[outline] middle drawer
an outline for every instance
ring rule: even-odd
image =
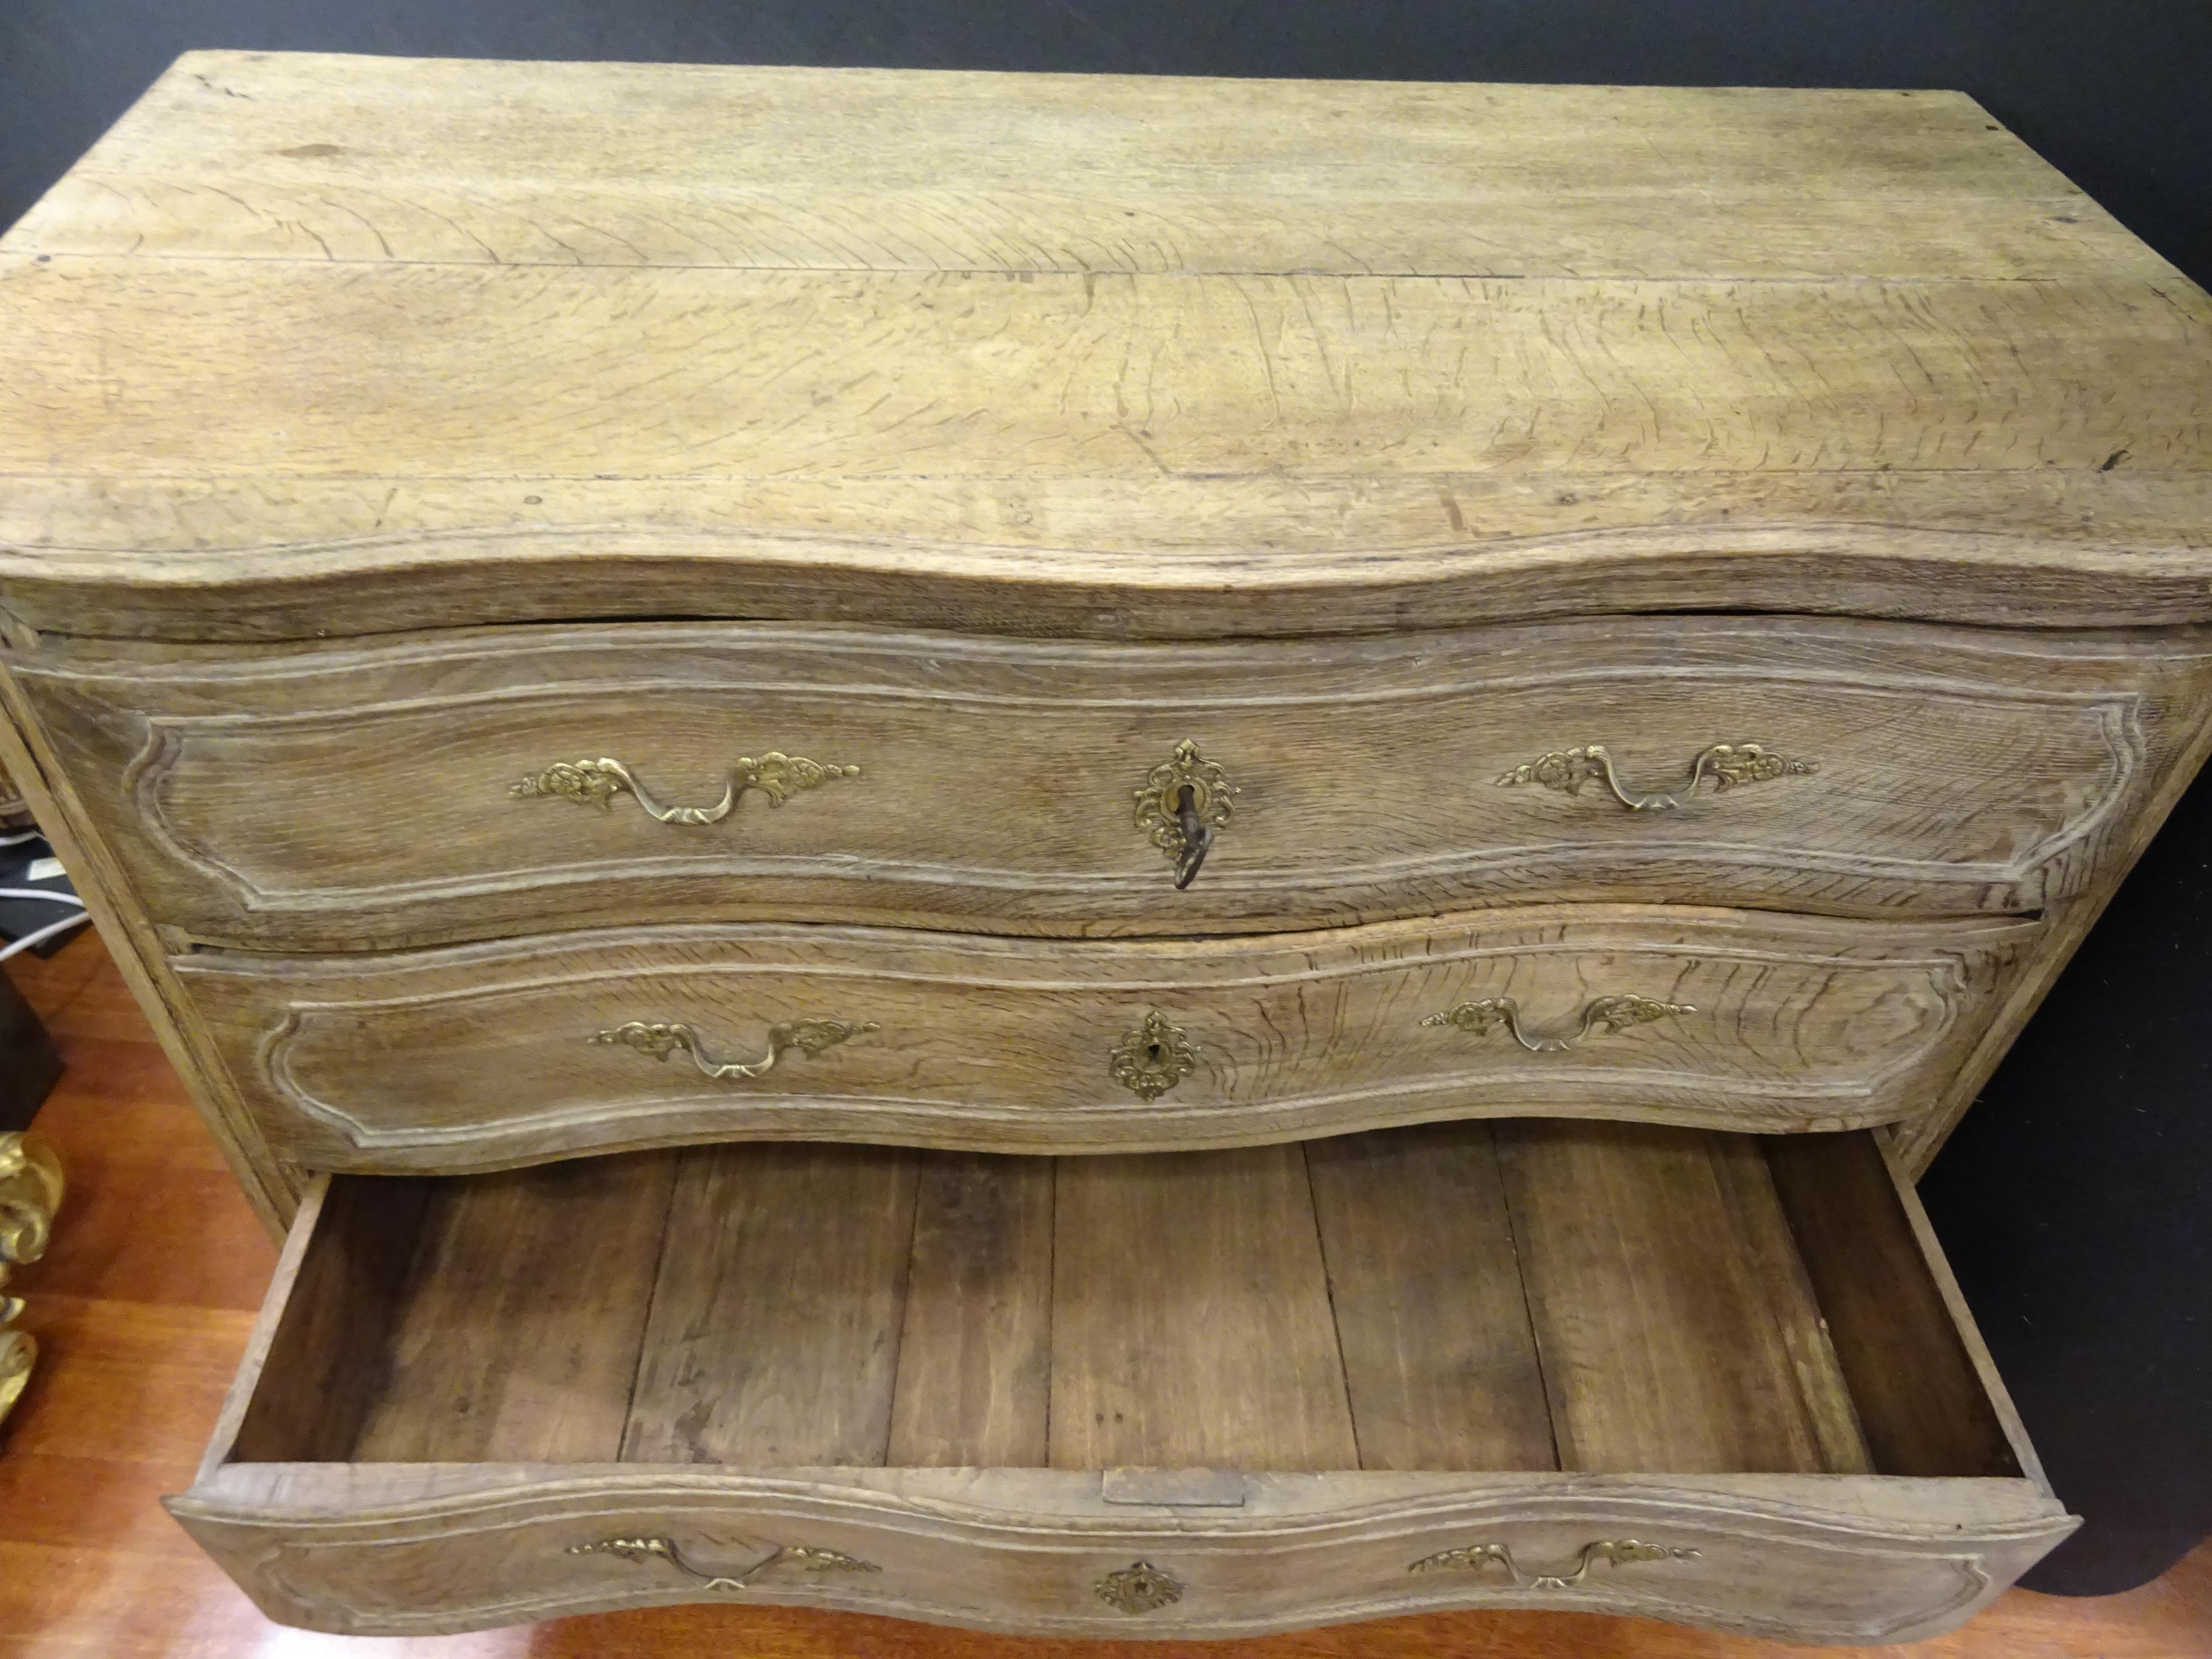
[[[304,958],[204,951],[176,961],[250,1107],[281,1155],[311,1169],[461,1172],[646,1146],[743,1138],[873,1141],[1003,1151],[1122,1152],[1255,1144],[1439,1118],[1528,1114],[1626,1118],[1738,1130],[1833,1130],[1907,1116],[1963,1061],[2039,923],[2021,921],[1890,923],[1685,908],[1553,906],[1304,933],[1201,940],[1057,942],[848,927],[740,924],[578,933],[390,955]]]

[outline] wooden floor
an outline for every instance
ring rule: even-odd
[[[53,1029],[70,1068],[38,1122],[61,1146],[71,1186],[47,1259],[18,1278],[45,1354],[0,1449],[0,1659],[31,1655],[147,1659],[1170,1659],[1166,1646],[1148,1643],[1030,1641],[980,1636],[865,1617],[728,1607],[697,1607],[581,1618],[470,1637],[386,1640],[323,1637],[270,1626],[188,1541],[155,1501],[188,1483],[276,1259],[97,940],[86,935],[47,963],[20,957],[6,968]],[[1279,1638],[1205,1644],[1202,1659],[1746,1659],[1814,1651],[1594,1614],[1467,1613],[1399,1620]],[[1914,1647],[1860,1650],[1935,1659],[2196,1659],[2212,1653],[2212,1544],[2151,1586],[2094,1601],[2010,1592],[1960,1633]]]

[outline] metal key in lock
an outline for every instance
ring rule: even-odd
[[[1152,769],[1143,787],[1136,791],[1135,827],[1145,831],[1174,863],[1176,889],[1187,889],[1196,878],[1211,848],[1217,830],[1228,823],[1237,790],[1218,763],[1204,759],[1194,739],[1187,738],[1177,744],[1170,759]]]
[[[1212,830],[1200,817],[1196,804],[1196,791],[1187,785],[1179,791],[1176,812],[1185,845],[1176,859],[1175,887],[1179,890],[1188,887],[1198,873],[1212,845]]]

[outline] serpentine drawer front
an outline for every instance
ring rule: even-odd
[[[527,629],[300,652],[195,653],[142,666],[94,659],[18,670],[93,813],[164,921],[189,937],[266,951],[422,943],[559,926],[746,919],[863,921],[1023,933],[1181,933],[1321,926],[1528,896],[1939,914],[2034,909],[2077,891],[2124,836],[2204,716],[2212,643],[2195,635],[2112,639],[1784,618],[1742,620],[1611,619],[1342,641],[1133,647],[736,626]],[[1176,887],[1182,793],[1200,793],[1212,848],[1185,888]]]
[[[1902,1643],[1956,1624],[2067,1533],[1908,1193],[2212,745],[2212,301],[1956,93],[1426,85],[433,61],[216,52],[184,58],[0,243],[0,763],[21,785],[285,1262],[205,1470],[175,1512],[274,1618],[332,1631],[412,1635],[664,1601],[799,1601],[1026,1632],[1198,1638],[1460,1606],[1611,1609],[1811,1641]]]
[[[1892,1121],[1921,1110],[1982,1036],[2040,927],[2013,920],[1909,925],[1657,907],[1558,907],[1301,934],[1189,942],[1055,942],[763,924],[570,934],[408,953],[318,958],[204,951],[175,965],[270,1143],[308,1168],[465,1171],[576,1153],[744,1135],[1074,1152],[1243,1144],[1449,1115],[1546,1112],[1770,1130],[1828,1129]]]
[[[732,1146],[589,1160],[492,1176],[334,1181],[302,1217],[200,1479],[173,1510],[275,1619],[350,1634],[425,1634],[602,1608],[683,1601],[799,1602],[1033,1632],[1194,1638],[1447,1607],[1554,1607],[1644,1613],[1812,1641],[1906,1641],[1954,1625],[2067,1532],[1913,1206],[1869,1137],[1741,1137],[1638,1126],[1452,1124],[1224,1152],[1056,1160],[852,1147]]]

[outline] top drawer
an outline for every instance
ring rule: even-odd
[[[1316,641],[1125,646],[738,623],[550,626],[262,650],[167,647],[131,661],[34,653],[12,663],[84,805],[132,871],[156,920],[193,939],[247,947],[329,950],[452,941],[557,927],[726,920],[830,920],[1032,933],[1176,934],[1314,927],[1526,898],[1711,903],[1852,914],[2024,911],[2077,890],[2118,843],[2202,719],[2210,658],[2200,630],[2081,636],[1794,618],[1613,618]],[[1212,837],[1202,869],[1179,891],[1171,850],[1184,779]]]

